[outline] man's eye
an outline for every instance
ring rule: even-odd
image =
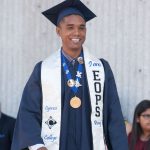
[[[72,26],[68,26],[70,27],[68,27],[66,28],[70,30],[74,28]]]
[[[81,30],[85,30],[85,26],[81,26],[80,29]]]

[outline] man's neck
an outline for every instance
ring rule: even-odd
[[[64,48],[62,48],[65,54],[66,54],[72,58],[72,59],[76,58],[80,55],[82,48],[77,50],[68,50]]]

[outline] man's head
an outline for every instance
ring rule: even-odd
[[[82,48],[82,44],[84,43],[86,35],[86,23],[83,17],[79,16],[81,15],[71,14],[73,15],[69,15],[62,18],[56,28],[56,30],[57,34],[61,37],[62,41],[62,45],[63,49],[68,50],[81,50]]]
[[[84,43],[86,35],[86,22],[97,16],[89,9],[79,0],[65,0],[65,1],[43,12],[43,15],[51,21],[56,27],[57,34],[61,37],[62,41],[63,48],[72,49],[81,49],[83,43]]]

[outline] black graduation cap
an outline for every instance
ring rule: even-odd
[[[94,18],[95,17],[97,16],[88,8],[79,0],[66,0],[53,7],[41,13],[46,17],[46,18],[50,20],[53,24],[57,26],[60,20],[64,17],[68,15],[75,14],[77,14],[83,17],[86,22]]]

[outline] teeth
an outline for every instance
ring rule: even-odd
[[[75,43],[79,42],[79,39],[73,39],[71,40]]]

